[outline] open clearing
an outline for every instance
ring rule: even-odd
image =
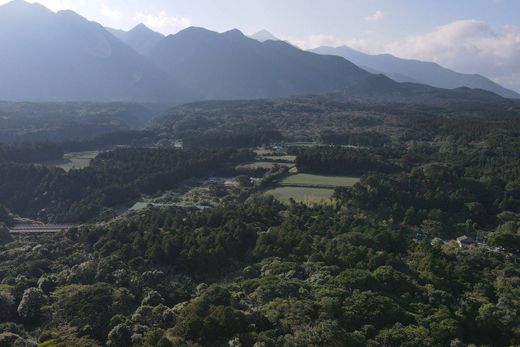
[[[342,176],[328,176],[308,174],[299,173],[301,174],[292,175],[283,180],[280,184],[282,186],[310,187],[321,187],[325,188],[344,187],[349,187],[354,185],[359,182],[359,178]]]
[[[65,153],[63,160],[48,162],[45,164],[48,166],[57,167],[62,169],[66,171],[81,169],[88,167],[93,159],[101,152],[97,151],[89,151],[85,152]]]
[[[334,190],[325,188],[313,188],[291,187],[280,187],[269,190],[265,194],[274,196],[274,197],[282,202],[288,202],[291,198],[298,202],[307,202],[314,203],[323,201],[328,199],[332,197]]]

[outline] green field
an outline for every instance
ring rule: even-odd
[[[50,162],[46,163],[47,166],[51,166],[60,168],[68,172],[68,171],[72,170],[81,169],[88,167],[93,159],[99,154],[99,151],[90,151],[86,152],[82,152],[70,153],[65,154],[63,160]]]
[[[352,177],[338,176],[327,176],[307,174],[299,173],[301,174],[292,175],[283,180],[280,184],[282,186],[314,187],[326,188],[343,187],[349,187],[354,185],[359,182],[359,178]]]
[[[246,170],[262,168],[267,169],[271,169],[276,165],[280,166],[281,167],[289,167],[293,166],[293,164],[287,163],[264,162],[252,162],[254,163],[250,163],[237,166],[236,170],[242,170],[240,169]]]
[[[298,202],[312,202],[310,203],[320,202],[328,199],[332,197],[334,191],[333,189],[319,188],[286,187],[285,187],[280,187],[269,190],[265,194],[274,196],[274,197],[282,202],[288,202],[291,198]]]

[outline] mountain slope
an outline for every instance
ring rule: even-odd
[[[162,34],[154,31],[150,29],[143,24],[139,24],[128,32],[122,30],[112,29],[108,29],[112,34],[132,48],[140,54],[145,55],[149,53],[165,36]]]
[[[118,40],[97,23],[90,22],[70,10],[55,13],[38,4],[30,4],[21,0],[16,0],[0,7],[0,46],[2,50],[0,57],[0,99],[16,101],[157,101],[168,103],[177,103],[194,98],[187,90],[133,50]]]
[[[319,54],[334,55],[340,56],[351,61],[357,65],[366,68],[370,71],[376,73],[382,73],[399,82],[410,82],[427,84],[435,87],[451,89],[462,87],[476,88],[490,91],[505,97],[512,98],[520,98],[520,94],[501,86],[485,77],[476,74],[472,75],[459,73],[445,68],[435,63],[404,59],[398,58],[389,54],[377,55],[370,55],[357,51],[346,46],[336,48],[328,47],[320,47],[311,51]]]
[[[169,73],[191,89],[199,92],[207,99],[243,99],[287,96],[301,94],[339,91],[355,84],[370,76],[370,74],[341,57],[325,56],[303,51],[281,41],[269,41],[262,43],[246,37],[238,29],[221,34],[204,29],[192,27],[167,37],[152,50],[148,56],[156,65]]]

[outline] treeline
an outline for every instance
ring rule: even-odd
[[[320,146],[322,147],[302,148],[294,148],[289,151],[296,155],[296,166],[300,172],[337,175],[362,175],[371,172],[385,172],[385,173],[398,171],[399,167],[389,162],[372,151],[363,149],[334,146]]]
[[[92,163],[90,167],[80,170],[73,170],[68,173],[58,169],[23,164],[9,163],[0,166],[0,201],[15,213],[25,216],[44,220],[78,222],[96,218],[104,208],[127,203],[138,198],[142,193],[151,194],[163,190],[172,188],[181,181],[188,178],[232,173],[236,163],[249,159],[252,154],[246,151],[240,152],[214,149],[185,151],[166,148],[155,149],[129,148],[102,153]]]

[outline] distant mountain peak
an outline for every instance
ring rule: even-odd
[[[191,26],[186,28],[179,31],[178,33],[169,35],[168,37],[174,37],[178,36],[180,37],[188,35],[188,36],[193,35],[202,35],[213,34],[217,34],[217,33],[207,29],[201,27]]]
[[[38,11],[48,13],[53,13],[53,12],[44,6],[38,3],[30,3],[24,0],[13,0],[1,6],[0,5],[0,9],[6,10],[17,11],[23,11],[25,12],[30,11]]]
[[[107,28],[106,29],[121,41],[129,46],[142,55],[145,55],[157,45],[165,36],[161,33],[154,31],[142,23],[140,23],[128,31],[121,30],[117,29]]]
[[[249,36],[251,38],[261,42],[270,41],[268,40],[276,41],[280,41],[280,39],[275,36],[270,32],[264,29],[254,34]]]
[[[164,36],[163,34],[153,30],[147,26],[143,23],[140,23],[138,24],[130,30],[129,29],[128,33],[148,33],[155,34],[159,35]]]
[[[137,24],[133,29],[130,30],[135,30],[139,29],[140,30],[145,29],[150,30],[152,30],[148,28],[145,24],[141,22],[142,23]]]
[[[236,29],[233,29],[222,33],[221,35],[229,37],[242,38],[246,37],[240,30]]]

